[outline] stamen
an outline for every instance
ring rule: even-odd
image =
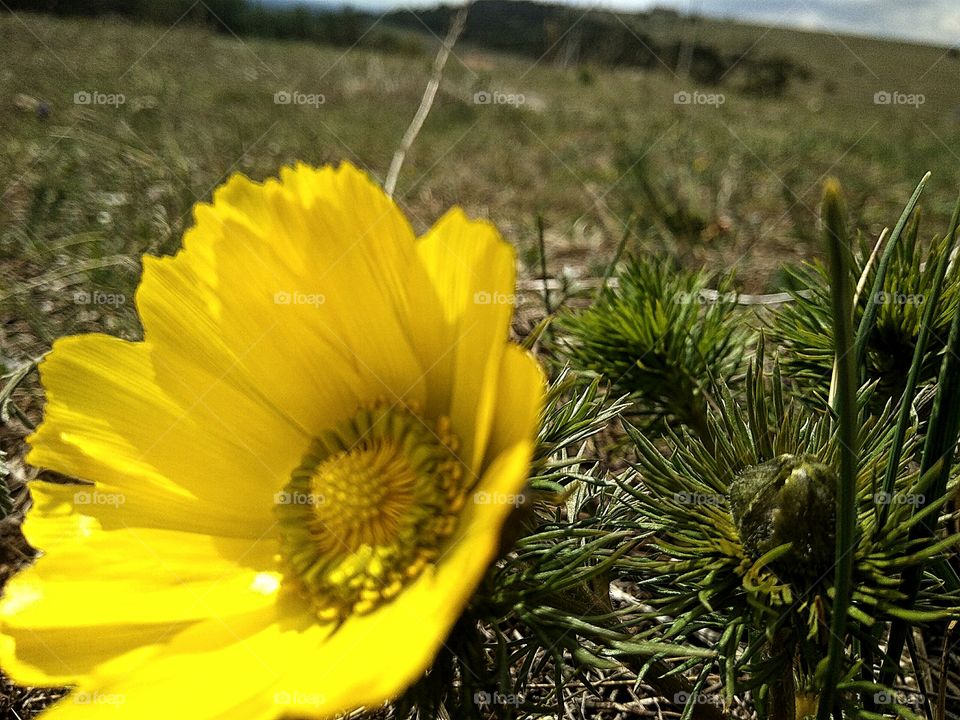
[[[466,497],[465,471],[456,453],[458,442],[446,417],[430,427],[410,409],[380,405],[361,409],[353,418],[322,434],[315,440],[283,491],[277,495],[275,508],[281,528],[281,553],[290,575],[323,620],[340,620],[351,614],[368,612],[393,598],[439,556],[445,541],[453,534]]]

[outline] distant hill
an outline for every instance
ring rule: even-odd
[[[655,35],[651,30],[700,23],[699,17],[684,18],[674,11],[656,10],[645,13],[627,14],[518,0],[478,0],[471,8],[461,42],[487,49],[513,53],[567,66],[584,63],[675,71],[691,77],[700,84],[714,85],[723,80],[740,85],[742,89],[759,94],[781,94],[793,78],[809,78],[809,70],[783,55],[750,53],[748,48],[721,48],[705,40]],[[384,17],[385,24],[413,31],[428,29],[440,37],[446,30],[458,8],[441,6],[433,9],[396,11]]]
[[[625,13],[519,0],[479,0],[472,5],[461,43],[478,49],[507,53],[562,67],[589,65],[634,68],[689,78],[699,86],[721,85],[755,96],[780,97],[795,83],[818,79],[832,83],[830,68],[817,67],[822,58],[802,48],[804,42],[818,43],[822,35],[794,30],[761,28],[735,22],[682,15],[672,10],[655,9],[644,13]],[[425,53],[445,34],[458,7],[445,5],[424,9],[395,10],[384,16],[350,8],[349,4],[338,0],[308,5],[296,0],[170,0],[160,3],[150,0],[6,0],[11,9],[80,16],[117,15],[164,24],[201,24],[219,33],[313,42],[347,47],[360,46],[405,54]],[[870,47],[897,47],[905,44],[857,37],[850,44],[868,43]],[[774,36],[787,41],[770,42]]]
[[[153,0],[5,0],[10,10],[48,13],[63,16],[92,17],[112,15],[171,26],[189,24],[202,25],[222,34],[320,42],[337,45],[355,45],[375,21],[375,16],[333,3],[327,6],[266,0],[164,0],[160,3]]]

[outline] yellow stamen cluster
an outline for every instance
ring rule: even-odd
[[[363,614],[395,596],[438,557],[447,538],[453,534],[468,490],[463,463],[456,456],[457,442],[446,417],[431,427],[409,408],[378,406],[361,408],[353,418],[323,433],[315,440],[283,491],[277,495],[275,509],[281,528],[281,554],[293,578],[323,620],[341,620],[352,613]]]

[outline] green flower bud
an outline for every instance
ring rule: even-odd
[[[745,470],[732,481],[729,490],[731,512],[746,554],[755,560],[777,547],[792,542],[791,549],[771,563],[771,568],[783,579],[804,582],[814,581],[828,570],[834,558],[836,508],[835,504],[836,476],[833,470],[810,455],[782,455],[772,460]]]

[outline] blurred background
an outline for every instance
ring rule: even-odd
[[[824,177],[836,174],[846,190],[852,222],[872,238],[893,221],[924,172],[934,171],[923,205],[926,216],[943,228],[960,184],[960,62],[958,9],[948,3],[781,1],[772,3],[674,2],[662,8],[625,0],[603,7],[481,0],[471,6],[466,26],[447,64],[436,100],[398,180],[396,198],[421,231],[453,203],[494,221],[539,275],[538,218],[543,224],[548,274],[587,278],[600,273],[626,232],[629,248],[676,256],[685,265],[735,268],[741,291],[776,291],[785,283],[784,268],[818,251],[815,206]],[[134,337],[139,333],[131,300],[142,254],[175,252],[195,202],[209,199],[213,188],[236,170],[262,180],[286,163],[352,161],[382,180],[431,74],[433,58],[458,8],[362,2],[354,6],[239,0],[0,0],[0,359],[37,354],[59,335],[91,326]],[[96,291],[123,297],[126,302],[82,302]]]

